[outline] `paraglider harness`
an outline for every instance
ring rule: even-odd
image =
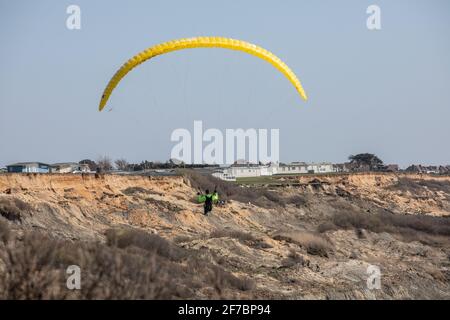
[[[199,192],[197,193],[198,197],[198,202],[202,203],[203,201],[204,203],[204,215],[207,215],[209,211],[210,212],[212,211],[213,203],[219,202],[218,201],[218,195],[217,191],[215,186],[214,192],[211,194],[210,195],[209,190],[206,190],[206,194],[203,195]]]

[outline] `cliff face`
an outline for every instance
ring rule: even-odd
[[[186,178],[106,175],[0,174],[0,212],[17,235],[30,230],[36,230],[75,242],[80,241],[104,242],[106,230],[112,227],[134,227],[149,233],[157,234],[186,249],[210,253],[213,261],[238,276],[246,275],[257,284],[250,294],[255,297],[278,298],[450,298],[449,247],[450,224],[446,216],[450,216],[450,177],[442,177],[384,174],[325,175],[283,178],[291,187],[272,188],[270,195],[260,196],[272,205],[256,206],[257,202],[230,200],[223,206],[215,207],[210,216],[204,217],[202,206],[194,202],[196,191]],[[382,274],[380,291],[367,288],[368,269],[370,265],[378,266]]]
[[[128,221],[138,221],[144,207],[150,213],[155,205],[146,205],[146,199],[138,199],[133,196],[133,192],[128,196],[122,192],[132,188],[143,189],[156,201],[173,198],[176,194],[193,193],[178,176],[170,179],[135,176],[126,177],[113,175],[105,175],[97,176],[93,175],[49,174],[5,174],[0,176],[0,187],[3,199],[13,198],[21,200],[31,207],[21,214],[21,224],[28,227],[44,229],[75,239],[94,238],[99,238],[104,229],[114,224],[129,223]]]
[[[359,174],[320,176],[311,178],[306,176],[293,178],[300,183],[307,183],[315,179],[319,181],[322,190],[326,192],[337,193],[341,192],[346,193],[354,197],[363,199],[377,204],[382,207],[393,211],[397,213],[422,214],[437,216],[448,216],[450,213],[450,176],[436,176],[413,174],[396,174],[390,173],[384,174],[369,173]]]

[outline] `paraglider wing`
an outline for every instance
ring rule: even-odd
[[[180,39],[162,43],[147,49],[139,53],[127,61],[114,75],[109,82],[103,93],[99,106],[100,112],[105,106],[113,90],[125,75],[134,68],[145,61],[157,56],[174,51],[191,48],[206,48],[210,47],[221,48],[242,51],[260,58],[268,62],[286,76],[288,80],[292,83],[302,98],[307,101],[306,94],[299,80],[292,70],[282,61],[272,53],[258,46],[244,41],[220,37],[198,37],[190,38]]]

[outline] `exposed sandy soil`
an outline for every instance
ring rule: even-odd
[[[322,233],[317,232],[319,225],[331,221],[333,216],[348,212],[370,214],[382,212],[398,215],[426,215],[438,218],[450,216],[450,177],[440,177],[386,174],[323,175],[282,178],[296,186],[275,188],[274,192],[281,197],[301,196],[301,202],[266,208],[233,200],[227,201],[225,206],[215,207],[210,216],[202,216],[203,208],[194,202],[196,192],[187,179],[180,177],[154,177],[107,175],[78,175],[0,174],[0,203],[19,198],[31,207],[21,213],[20,219],[8,222],[18,235],[26,230],[39,230],[72,241],[105,241],[104,232],[109,228],[119,226],[132,226],[161,236],[184,248],[209,251],[217,258],[215,262],[238,276],[244,275],[254,280],[256,287],[244,297],[287,299],[390,299],[431,298],[450,299],[450,240],[445,233],[432,234],[422,242],[420,232],[408,238],[396,232],[376,232],[359,228],[332,228]],[[371,290],[367,288],[368,265],[377,265],[381,271],[381,290]]]

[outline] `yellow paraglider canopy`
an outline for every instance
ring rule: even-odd
[[[282,61],[272,53],[263,48],[244,41],[220,37],[197,37],[193,38],[185,38],[162,43],[149,48],[139,53],[127,61],[114,75],[109,82],[103,93],[99,106],[100,112],[105,106],[113,90],[125,75],[139,64],[156,56],[178,50],[193,48],[206,48],[210,47],[223,48],[245,52],[262,59],[270,63],[282,73],[286,76],[288,80],[292,83],[302,98],[307,101],[306,94],[299,80],[292,70]]]

